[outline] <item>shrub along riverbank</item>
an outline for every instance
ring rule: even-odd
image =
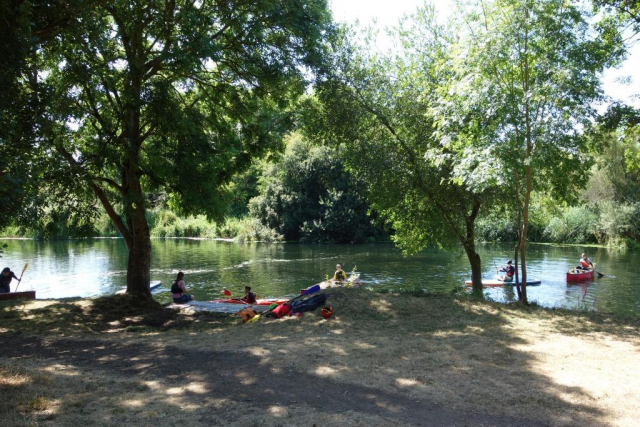
[[[89,424],[119,425],[125,422],[163,426],[176,424],[299,425],[386,425],[411,424],[428,418],[437,424],[538,425],[635,425],[640,412],[634,395],[640,386],[640,371],[618,368],[640,364],[638,319],[621,319],[598,313],[555,310],[475,301],[465,296],[384,294],[355,289],[336,289],[326,292],[336,315],[325,321],[318,313],[245,325],[235,316],[208,314],[185,315],[155,305],[138,308],[119,300],[129,297],[0,303],[0,344],[7,350],[0,361],[1,393],[0,415],[7,425],[25,425],[51,422],[58,425]]]

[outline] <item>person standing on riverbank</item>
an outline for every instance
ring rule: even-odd
[[[189,294],[186,294],[186,286],[184,280],[184,272],[179,272],[176,279],[171,286],[171,290],[173,298],[174,303],[185,303],[193,300],[193,296]]]
[[[10,293],[10,284],[13,278],[19,281],[20,283],[20,279],[11,271],[9,267],[5,267],[2,271],[2,273],[0,276],[0,293]]]

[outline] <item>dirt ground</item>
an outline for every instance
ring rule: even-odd
[[[210,315],[188,317],[152,306],[135,315],[113,308],[108,300],[51,301],[0,306],[0,343],[4,357],[0,361],[0,416],[4,425],[145,425],[340,426],[344,425],[507,426],[562,425],[635,426],[640,413],[636,390],[640,389],[640,343],[637,320],[611,319],[603,315],[507,306],[452,297],[395,295],[379,295],[365,290],[339,289],[327,293],[337,315],[326,321],[317,314],[242,325],[237,317]]]

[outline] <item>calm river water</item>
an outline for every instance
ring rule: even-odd
[[[342,263],[346,271],[351,271],[355,265],[369,287],[420,288],[430,291],[449,291],[462,285],[470,277],[468,261],[463,253],[450,253],[437,250],[426,250],[416,256],[405,257],[390,244],[355,245],[245,244],[209,240],[161,239],[152,241],[152,280],[161,280],[166,291],[178,271],[185,271],[187,285],[198,300],[205,300],[220,297],[224,285],[238,295],[245,284],[251,285],[260,297],[297,294],[299,289],[324,280],[326,275],[332,275],[336,263]],[[545,306],[589,309],[640,316],[640,265],[637,253],[597,248],[562,246],[532,245],[528,253],[529,276],[542,279],[542,285],[528,288],[531,300]],[[19,290],[36,290],[39,298],[83,297],[110,294],[124,286],[126,278],[126,247],[121,239],[95,239],[87,240],[45,242],[26,240],[0,240],[8,244],[0,264],[10,266],[18,275],[27,261],[29,266]],[[578,285],[566,285],[565,271],[576,263],[584,250],[606,277]],[[480,249],[486,279],[495,275],[494,263],[502,266],[512,255],[512,245],[485,244]],[[485,291],[492,298],[499,301],[513,301],[513,292],[499,288]],[[162,301],[169,301],[168,292],[160,292],[155,297]]]

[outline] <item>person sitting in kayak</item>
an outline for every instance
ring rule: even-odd
[[[251,292],[251,287],[246,285],[244,289],[245,297],[241,298],[241,302],[242,301],[248,304],[254,304],[257,302],[257,298],[255,293]]]
[[[513,281],[515,273],[515,268],[512,264],[512,260],[509,260],[505,266],[499,271],[501,271],[507,273],[503,276],[499,279],[505,282],[509,282]]]
[[[186,294],[186,286],[184,280],[184,272],[179,272],[176,279],[171,286],[171,290],[173,298],[174,303],[185,303],[193,300],[193,296],[189,294]]]
[[[2,273],[0,276],[0,293],[10,293],[10,284],[13,278],[19,281],[21,280],[11,271],[9,267],[5,267],[2,271]]]
[[[593,269],[593,264],[591,260],[587,257],[585,253],[582,253],[579,266],[576,268],[583,270]]]
[[[342,268],[341,264],[337,264],[336,267],[336,272],[335,272],[333,277],[331,280],[332,282],[339,281],[346,281],[347,277],[346,273],[342,270]]]

